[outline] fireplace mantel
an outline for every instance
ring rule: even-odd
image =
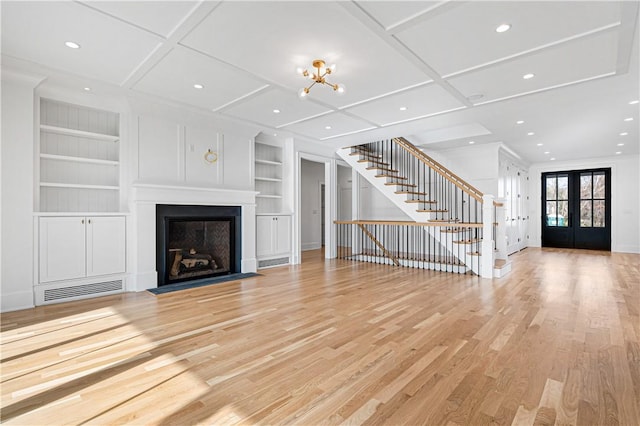
[[[157,204],[192,204],[213,205],[214,202],[218,205],[232,205],[255,204],[255,198],[258,192],[252,191],[218,188],[198,187],[138,183],[132,185],[131,201],[136,202],[151,202]]]
[[[242,210],[241,228],[242,232],[242,249],[241,272],[256,272],[257,268],[255,252],[255,199],[257,192],[242,190],[185,186],[136,183],[131,186],[132,216],[132,238],[129,245],[129,254],[128,258],[132,275],[127,286],[129,291],[140,291],[157,287],[156,258],[156,204],[162,204],[217,206],[240,206]]]

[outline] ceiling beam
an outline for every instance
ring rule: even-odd
[[[423,61],[420,57],[392,34],[388,32],[375,20],[355,2],[352,1],[348,2],[338,2],[340,5],[398,53],[407,59],[423,72],[437,84],[464,105],[471,108],[474,105],[464,95],[445,80],[429,65]]]

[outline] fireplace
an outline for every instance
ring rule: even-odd
[[[241,254],[241,208],[236,206],[160,205],[156,205],[156,268],[158,276],[158,286],[203,279],[240,272]]]

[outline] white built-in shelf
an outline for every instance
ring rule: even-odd
[[[120,162],[116,161],[97,159],[92,158],[80,157],[69,156],[49,154],[40,154],[40,158],[43,159],[61,161],[74,162],[94,164],[105,165],[118,166]]]
[[[264,160],[260,159],[256,159],[255,162],[255,163],[260,164],[264,164],[277,166],[281,166],[283,162]]]
[[[90,189],[105,190],[120,190],[119,186],[101,185],[77,184],[62,183],[46,182],[40,182],[40,187],[64,188]]]
[[[282,182],[282,179],[278,178],[260,177],[255,177],[255,180],[258,181],[276,182]]]
[[[77,105],[51,99],[40,98],[39,123],[36,128],[38,136],[37,145],[37,166],[39,170],[35,200],[35,211],[45,213],[75,213],[79,212],[108,213],[118,212],[122,207],[120,180],[121,153],[120,132],[120,115],[116,112],[96,109],[87,106]]]
[[[78,130],[67,128],[41,124],[40,128],[42,131],[64,135],[80,137],[100,140],[116,142],[119,140],[119,136],[98,133]]]
[[[256,195],[256,198],[269,198],[276,199],[280,199],[283,197],[280,195],[262,194],[258,194],[260,195]]]

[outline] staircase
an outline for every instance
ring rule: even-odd
[[[353,226],[352,234],[342,238],[352,237],[348,252],[350,259],[462,273],[469,271],[487,278],[503,276],[510,271],[510,264],[506,259],[506,248],[502,250],[504,229],[495,218],[504,218],[501,205],[493,201],[493,196],[485,195],[421,151],[404,138],[394,139],[339,149],[338,155],[397,206],[410,220],[405,222],[361,221],[337,222],[339,226]]]

